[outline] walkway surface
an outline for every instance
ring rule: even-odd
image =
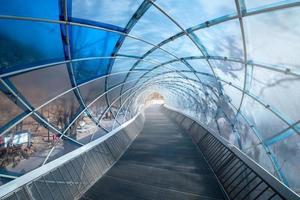
[[[97,182],[86,193],[81,199],[90,199],[94,200],[98,199],[109,200],[132,200],[151,199],[155,200],[159,199],[164,200],[171,199],[169,200],[199,199],[203,200],[210,199],[223,199],[221,191],[215,178],[198,149],[193,143],[190,137],[174,122],[163,113],[160,106],[152,106],[146,110],[146,121],[143,129],[140,134],[116,164]]]

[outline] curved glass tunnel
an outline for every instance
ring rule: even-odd
[[[279,180],[296,192],[300,194],[300,55],[300,0],[227,0],[219,1],[193,0],[188,2],[181,0],[124,0],[120,1],[102,0],[53,0],[39,1],[3,0],[0,7],[0,156],[0,184],[4,184],[101,137],[133,118],[145,104],[151,103],[151,98],[157,98],[167,105],[194,117],[242,151]]]

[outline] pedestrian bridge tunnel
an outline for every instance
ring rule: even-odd
[[[0,198],[7,199],[208,199],[299,199],[300,189],[300,100],[300,27],[300,0],[225,0],[221,1],[193,0],[188,2],[181,0],[81,0],[11,1],[5,0],[0,7]]]

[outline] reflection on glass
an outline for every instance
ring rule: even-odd
[[[46,120],[57,128],[61,130],[64,130],[74,118],[78,112],[80,108],[80,106],[73,91],[70,92],[55,100],[40,109],[39,112]]]
[[[22,109],[21,109],[8,98],[4,93],[0,91],[0,127],[4,126],[4,125],[18,115],[22,113]]]
[[[33,71],[15,76],[13,76],[10,80],[29,102],[29,103],[35,107],[37,107],[41,105],[52,98],[53,98],[71,88],[70,78],[68,72],[67,68],[65,64],[62,65],[54,66]],[[47,77],[47,79],[44,78]]]
[[[59,139],[59,134],[53,133],[48,129],[40,124],[31,117],[27,117],[7,133],[1,137],[1,156],[0,171],[6,173],[17,175],[21,175],[34,169],[40,166],[43,162],[48,154],[55,143],[63,144],[63,140]]]

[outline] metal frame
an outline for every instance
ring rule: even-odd
[[[9,122],[9,126],[0,134],[4,134],[21,121],[31,115],[35,117],[39,123],[59,134],[63,137],[72,141],[79,145],[84,145],[79,142],[64,135],[68,129],[83,112],[87,112],[88,115],[97,126],[101,128],[101,126],[88,110],[89,105],[86,105],[81,96],[79,88],[84,84],[77,85],[72,68],[72,63],[80,60],[118,58],[123,57],[117,54],[118,50],[126,37],[137,40],[152,46],[153,48],[140,57],[134,59],[138,60],[127,73],[124,83],[119,85],[122,88],[120,93],[121,107],[128,101],[129,97],[122,104],[122,96],[126,94],[129,90],[133,90],[135,86],[123,92],[123,86],[128,83],[127,78],[129,74],[134,72],[135,66],[148,55],[158,48],[176,59],[165,63],[161,63],[149,70],[137,80],[136,85],[149,73],[156,68],[175,62],[182,62],[190,71],[183,71],[196,74],[201,73],[194,70],[185,60],[192,59],[202,59],[206,60],[212,72],[211,76],[214,77],[216,82],[223,82],[242,92],[242,96],[241,101],[236,113],[236,119],[239,113],[248,122],[249,122],[240,112],[245,95],[250,97],[277,116],[283,122],[289,126],[286,129],[279,132],[273,138],[269,138],[261,143],[266,147],[291,136],[287,131],[292,130],[299,134],[299,128],[298,130],[299,121],[293,122],[257,97],[250,93],[247,86],[248,76],[248,65],[262,67],[299,77],[300,73],[289,69],[285,69],[280,66],[269,66],[262,64],[253,63],[247,59],[247,49],[245,40],[245,36],[243,24],[243,18],[249,16],[293,7],[300,6],[300,2],[295,0],[288,0],[267,6],[247,10],[244,0],[235,0],[237,13],[222,16],[187,29],[185,29],[164,10],[152,0],[145,0],[128,23],[124,31],[120,31],[103,27],[70,21],[68,21],[68,15],[67,0],[63,0],[64,6],[64,20],[55,20],[38,18],[0,15],[0,19],[21,20],[50,23],[65,25],[66,29],[70,26],[78,26],[113,32],[122,36],[117,45],[112,56],[108,57],[98,57],[78,59],[72,59],[70,48],[70,39],[66,31],[68,52],[66,60],[53,63],[48,63],[41,65],[15,71],[9,71],[0,75],[0,81],[5,87],[27,110],[18,116],[12,121]],[[21,73],[57,65],[58,64],[66,64],[69,69],[69,74],[72,85],[72,88],[58,95],[37,108],[33,108],[19,92],[15,88],[12,83],[9,82],[8,77]],[[216,25],[234,19],[239,19],[243,43],[244,59],[243,61],[236,59],[217,56],[211,56],[207,54],[204,47],[198,40],[193,33],[198,30]],[[178,27],[182,31],[158,44],[154,44],[141,38],[136,37],[128,34],[134,25],[148,9],[152,5],[163,14]],[[44,106],[68,92],[74,92],[80,105],[83,107],[83,111],[79,112],[65,130],[61,131],[46,121],[37,111]],[[245,73],[244,80],[244,85],[242,89],[216,76],[213,68],[210,63],[210,59],[218,59],[228,61],[236,62],[244,64]],[[198,58],[192,57],[180,58],[168,51],[162,48],[162,46],[175,39],[185,35],[189,38],[203,55]],[[108,75],[99,78],[105,77],[106,82],[104,95],[108,95],[107,80],[109,76],[114,63],[110,63]],[[134,98],[139,98],[136,91],[130,100]],[[201,81],[197,75],[198,80],[193,80],[202,85]],[[183,76],[181,77],[191,82],[191,79]],[[110,102],[107,101],[109,109],[111,108]],[[114,115],[115,119],[114,123],[119,123]],[[181,70],[177,70],[176,73],[180,73]],[[119,107],[117,116],[121,110]],[[152,81],[151,78],[145,82]],[[91,83],[89,81],[83,84]],[[220,86],[220,91],[222,93]]]

